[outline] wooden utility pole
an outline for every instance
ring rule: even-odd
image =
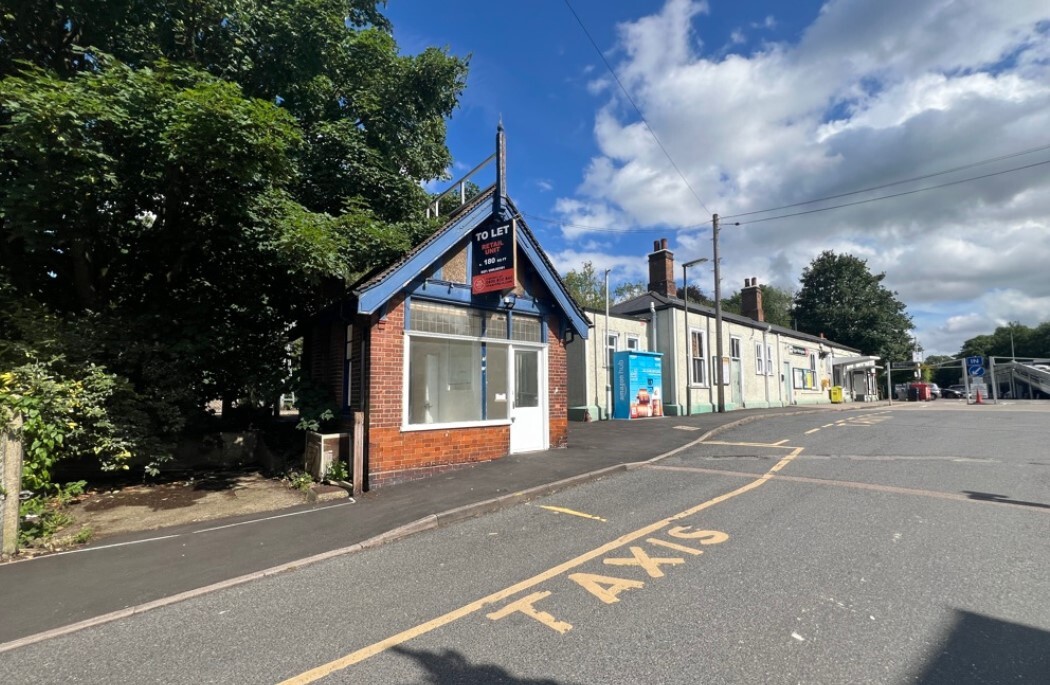
[[[723,378],[725,367],[723,361],[724,350],[723,345],[723,321],[721,299],[720,270],[719,249],[718,245],[720,224],[719,216],[716,212],[712,217],[713,231],[714,290],[716,325],[716,334],[717,374],[712,368],[712,379],[717,381],[717,412],[725,413],[725,388],[724,383],[726,379]]]
[[[2,480],[3,496],[0,500],[0,521],[2,521],[0,554],[6,558],[14,555],[18,550],[18,545],[20,514],[20,495],[22,487],[22,449],[21,436],[22,418],[17,413],[8,429],[0,434],[0,462],[2,462]]]

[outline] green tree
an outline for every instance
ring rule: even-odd
[[[648,289],[646,283],[640,281],[634,282],[624,281],[617,285],[613,291],[612,296],[612,301],[616,303],[623,302],[646,293]]]
[[[909,359],[913,348],[910,332],[912,325],[911,319],[906,313],[906,306],[890,291],[881,284],[886,274],[872,274],[864,260],[848,254],[838,255],[831,251],[824,251],[803,272],[800,280],[801,288],[796,296],[794,314],[799,330],[815,335],[822,333],[834,341],[883,358],[893,360]]]
[[[760,284],[765,320],[770,323],[788,328],[792,328],[792,313],[794,297],[790,291],[765,284]],[[728,312],[742,314],[742,293],[738,291],[723,301],[723,309]]]
[[[564,284],[569,293],[580,306],[595,309],[603,309],[606,301],[604,275],[597,272],[591,261],[585,261],[579,270],[573,269],[564,274],[562,278]]]
[[[400,255],[434,227],[423,218],[427,197],[419,182],[442,175],[450,162],[444,128],[464,85],[466,62],[434,48],[415,56],[401,54],[375,1],[361,0],[185,0],[76,0],[54,3],[0,1],[0,280],[12,306],[0,309],[0,338],[17,343],[0,350],[0,372],[37,359],[51,377],[76,381],[77,374],[93,368],[113,378],[115,391],[98,400],[118,412],[116,397],[131,398],[113,421],[149,425],[155,434],[172,438],[206,401],[219,397],[270,400],[285,379],[288,335],[294,324],[345,292],[345,282]],[[144,443],[119,425],[113,433],[140,451]],[[54,323],[34,330],[34,311]]]

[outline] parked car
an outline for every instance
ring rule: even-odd
[[[965,386],[960,384],[951,386],[942,390],[942,398],[964,399],[969,399]]]
[[[942,389],[935,383],[929,383],[930,387],[933,398],[937,399],[942,397]]]

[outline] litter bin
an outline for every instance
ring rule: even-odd
[[[919,401],[919,388],[914,385],[909,385],[907,392],[907,401]]]
[[[843,388],[840,386],[832,386],[830,389],[830,399],[832,403],[843,403]]]

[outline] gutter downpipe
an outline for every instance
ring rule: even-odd
[[[763,356],[766,356],[769,348],[767,335],[771,330],[771,325],[767,324],[766,328],[763,330],[762,339],[763,348],[761,352]],[[770,404],[769,379],[771,370],[767,368],[765,375],[765,399],[767,408],[769,408]],[[767,366],[772,363],[772,359],[768,359]]]

